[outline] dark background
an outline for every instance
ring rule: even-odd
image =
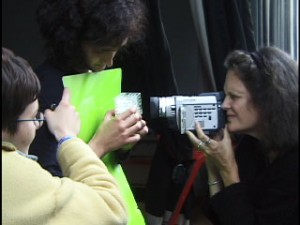
[[[175,0],[160,0],[162,17],[170,48],[174,71],[178,86],[179,94],[190,94],[197,93],[198,89],[197,83],[199,82],[197,74],[199,70],[197,62],[198,61],[197,42],[189,4],[189,1]],[[41,36],[40,36],[37,24],[35,20],[35,10],[39,1],[40,0],[2,0],[2,46],[12,49],[17,54],[28,60],[32,66],[34,68],[44,60],[43,43]]]

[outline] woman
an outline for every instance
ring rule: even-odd
[[[140,0],[90,0],[80,1],[42,0],[37,10],[37,21],[39,25],[41,33],[45,41],[47,53],[46,61],[35,70],[35,71],[41,82],[42,89],[39,99],[42,109],[48,108],[53,104],[57,104],[61,98],[64,88],[62,80],[63,76],[84,73],[91,71],[98,72],[112,66],[114,58],[118,51],[126,45],[137,40],[143,36],[143,28],[145,24],[145,7]],[[94,142],[102,142],[104,146],[115,149],[119,149],[128,143],[133,144],[139,141],[148,131],[145,121],[134,111],[127,111],[128,116],[122,118],[121,123],[130,124],[123,129],[122,124],[110,128],[95,135],[89,144],[93,145]],[[49,132],[47,127],[42,127],[30,148],[30,153],[38,156],[38,160],[42,167],[46,169],[54,175],[62,177],[62,172],[56,159],[56,140]],[[112,111],[107,114],[111,119],[115,116],[114,112]],[[136,131],[136,127],[141,128],[136,132],[129,132],[131,127]],[[122,133],[117,133],[120,129]]]
[[[200,124],[196,124],[197,137],[191,132],[186,132],[192,144],[205,154],[210,198],[208,205],[204,206],[206,214],[214,224],[230,225],[237,224],[241,225],[288,224],[298,224],[298,65],[291,57],[284,52],[274,47],[264,47],[255,52],[232,51],[225,61],[225,65],[228,69],[224,86],[225,97],[222,107],[227,112],[227,124],[222,135],[210,138],[202,131]]]
[[[91,72],[98,72],[112,66],[115,57],[119,50],[142,37],[146,18],[145,6],[141,0],[45,0],[41,0],[37,10],[37,21],[46,46],[47,54],[45,62],[35,70],[40,80],[42,88],[39,100],[43,109],[49,108],[53,104],[57,104],[61,98],[64,88],[62,80],[63,76]],[[128,146],[132,147],[136,143],[148,132],[147,124],[135,110],[128,110],[120,117],[116,117],[115,111],[109,111],[107,115],[111,126],[106,126],[102,123],[99,129],[88,144],[93,148],[95,144],[105,146],[103,157],[110,149],[119,150],[112,153],[113,161],[108,161],[106,157],[103,160],[119,183],[123,196],[126,200],[129,217],[128,224],[142,224],[143,216],[138,208],[131,190],[122,171],[110,169],[119,167],[118,163],[129,155]],[[40,164],[53,175],[62,177],[63,173],[56,158],[56,148],[57,142],[45,126],[39,130],[29,152],[37,156]]]
[[[94,144],[94,150],[77,137],[80,130],[80,120],[78,114],[70,103],[70,92],[65,89],[61,100],[55,111],[45,110],[45,118],[39,111],[38,96],[41,88],[38,78],[25,60],[13,54],[10,50],[2,48],[2,208],[2,223],[7,225],[12,224],[71,224],[75,225],[90,224],[127,224],[128,219],[126,205],[116,181],[108,171],[105,165],[99,158],[103,153],[101,143]],[[36,157],[28,155],[29,146],[35,137],[36,131],[42,126],[44,121],[58,143],[57,150],[57,158],[63,172],[64,178],[53,177],[50,173],[42,168],[36,161]]]

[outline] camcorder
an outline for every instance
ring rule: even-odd
[[[197,96],[179,96],[157,97],[150,97],[150,113],[151,119],[165,118],[168,122],[171,129],[179,130],[182,135],[188,130],[195,130],[195,124],[197,120],[200,123],[201,127],[206,134],[216,133],[219,129],[224,128],[226,121],[225,111],[221,107],[223,101],[225,97],[224,92],[209,92],[205,93],[202,93]]]

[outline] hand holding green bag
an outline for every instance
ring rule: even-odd
[[[115,104],[114,100],[121,92],[121,76],[122,72],[120,68],[93,73],[81,74],[63,77],[63,82],[64,86],[69,88],[71,92],[71,102],[76,108],[80,115],[81,123],[81,129],[79,137],[87,143],[89,142],[103,121],[107,111],[115,108]],[[102,159],[109,171],[116,179],[120,187],[123,197],[127,203],[129,216],[129,225],[143,225],[145,222],[142,214],[138,207],[125,175],[120,164],[118,164],[116,158],[114,157],[114,153],[107,153]]]

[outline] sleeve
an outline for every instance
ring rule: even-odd
[[[89,146],[79,139],[75,138],[62,144],[58,157],[59,162],[66,177],[62,178],[54,177],[47,171],[41,168],[40,164],[14,152],[2,152],[3,164],[2,178],[3,184],[2,195],[4,221],[14,221],[14,224],[63,224],[67,223],[72,225],[91,224],[122,225],[126,225],[128,218],[127,209],[124,200],[121,195],[119,188],[114,178],[108,171],[106,167],[103,163],[89,147]]]
[[[212,207],[214,212],[218,217],[218,219],[222,225],[252,225],[258,225],[254,219],[254,208],[247,194],[247,186],[242,183],[238,183],[230,186],[218,193],[211,198],[210,203]]]
[[[88,203],[90,202],[95,202],[95,207],[99,206],[99,214],[101,214],[102,221],[105,221],[105,217],[107,217],[109,223],[110,217],[116,219],[116,224],[120,224],[120,222],[126,218],[127,211],[117,183],[113,177],[108,171],[105,165],[91,149],[88,145],[78,138],[67,141],[62,144],[58,152],[58,160],[63,172],[64,176],[69,178],[76,182],[81,182],[74,184],[79,184],[78,189],[83,191],[88,188],[91,193],[90,198],[79,193],[76,198],[80,201]]]
[[[298,151],[297,155],[291,154],[287,157],[278,160],[270,165],[268,169],[257,177],[255,184],[251,184],[239,183],[231,185],[212,197],[210,201],[212,207],[214,211],[218,216],[220,224],[225,225],[267,225],[298,224]]]

